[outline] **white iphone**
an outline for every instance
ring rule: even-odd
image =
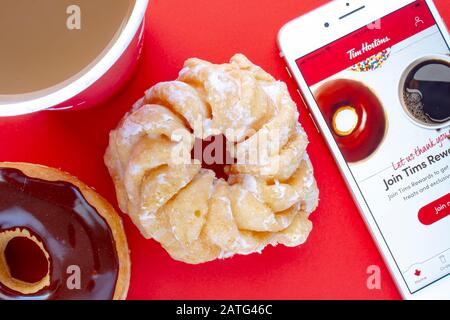
[[[450,299],[450,38],[445,25],[431,0],[335,0],[286,24],[279,32],[278,40],[282,55],[301,90],[301,94],[318,128],[326,140],[338,165],[403,297],[407,299]]]

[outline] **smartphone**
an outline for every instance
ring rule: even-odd
[[[403,297],[407,299],[450,299],[450,78],[450,38],[445,25],[431,0],[347,0],[335,0],[286,24],[279,32],[278,43],[289,73],[296,81],[301,91],[301,96],[319,130],[325,139],[372,235]]]

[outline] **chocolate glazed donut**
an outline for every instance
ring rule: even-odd
[[[119,217],[111,205],[94,191],[75,178],[58,170],[36,165],[20,163],[0,163],[0,299],[29,299],[38,300],[71,299],[102,299],[125,299],[128,290],[130,266],[128,248],[123,228]],[[25,241],[32,241],[34,249],[19,245]],[[39,265],[44,265],[44,275],[36,276]],[[25,267],[20,257],[26,257]],[[23,249],[28,248],[26,252],[17,252]],[[15,265],[21,260],[22,265]]]

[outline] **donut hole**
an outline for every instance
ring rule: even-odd
[[[26,229],[16,229],[14,230],[8,230],[0,233],[0,283],[11,290],[27,295],[36,293],[50,285],[50,255],[46,250],[43,243],[40,241]]]
[[[228,176],[225,168],[236,162],[229,148],[230,144],[224,135],[217,135],[215,136],[211,136],[203,139],[196,138],[191,154],[191,159],[199,161],[203,169],[212,170],[217,178],[227,180]]]
[[[7,245],[4,252],[6,263],[13,278],[30,284],[39,282],[47,275],[49,266],[46,256],[40,247],[33,241],[25,237],[17,237],[10,240]]]

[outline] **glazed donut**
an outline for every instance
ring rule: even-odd
[[[129,252],[125,234],[120,218],[111,205],[93,190],[74,177],[59,170],[39,165],[23,163],[0,163],[0,299],[61,300],[71,299],[92,300],[125,299],[128,291],[130,272]],[[43,264],[43,273],[37,279],[33,272]],[[29,241],[33,246],[18,246],[23,241]],[[16,265],[17,261],[21,261],[23,265]],[[17,251],[26,248],[26,252]]]
[[[285,84],[275,79],[239,53],[227,64],[218,65],[198,59],[189,59],[176,81],[159,83],[149,89],[111,133],[105,161],[115,185],[120,208],[128,214],[144,236],[158,240],[174,259],[195,264],[240,254],[259,252],[267,245],[297,246],[306,240],[312,228],[309,216],[318,205],[318,192],[311,163],[306,152],[308,141],[305,133],[298,121],[299,114]],[[224,165],[226,179],[222,179],[191,155],[197,140],[204,140],[214,136],[224,136],[231,147],[230,156],[237,161]],[[255,162],[250,159],[255,154],[259,155]]]

